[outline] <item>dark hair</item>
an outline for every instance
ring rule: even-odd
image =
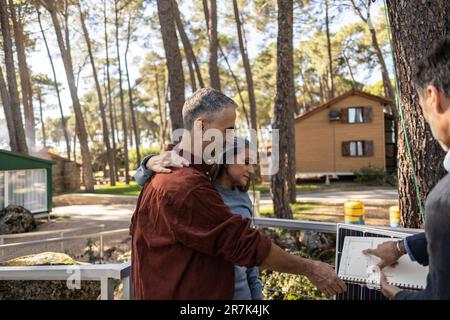
[[[194,93],[190,98],[185,101],[182,112],[184,128],[188,130],[191,130],[196,119],[200,116],[205,116],[208,120],[212,120],[215,115],[219,112],[223,110],[228,107],[238,107],[234,100],[217,90],[210,88],[201,88]]]
[[[214,171],[213,180],[217,179],[224,171],[228,166],[227,159],[234,159],[239,154],[244,151],[250,148],[250,143],[247,139],[235,138],[231,146],[227,146],[226,150],[219,156],[218,163],[216,163],[213,170]],[[245,187],[238,187],[240,190],[245,192],[248,191],[250,184],[250,179]]]
[[[442,93],[447,97],[450,98],[450,37],[446,37],[446,38],[436,43],[428,54],[418,62],[417,68],[414,75],[413,80],[417,88],[424,90],[427,85],[433,85]]]

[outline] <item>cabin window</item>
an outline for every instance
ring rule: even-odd
[[[368,123],[372,122],[372,107],[362,107],[357,106],[359,107],[351,107],[341,110],[341,114],[343,115],[340,122],[352,124],[364,123]]]
[[[353,108],[349,108],[348,111],[348,119],[349,123],[363,123],[365,122],[364,115],[364,108],[360,107],[357,107]]]
[[[373,141],[350,141],[346,142],[342,142],[342,155],[345,157],[369,157],[374,155]]]
[[[364,154],[364,142],[362,141],[353,141],[355,142],[350,142],[350,156],[357,157],[363,156]]]

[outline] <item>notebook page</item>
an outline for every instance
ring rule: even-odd
[[[364,237],[346,237],[344,243],[338,275],[343,279],[366,283],[368,277],[367,272],[367,268],[378,263],[380,259],[376,257],[363,255],[362,251],[368,248],[375,248],[380,244],[386,241],[398,240],[400,239],[388,238]],[[426,285],[426,277],[428,273],[428,267],[422,266],[416,262],[412,262],[408,256],[404,255],[399,260],[399,265],[394,268],[388,267],[382,269],[390,283],[400,287],[423,289]]]

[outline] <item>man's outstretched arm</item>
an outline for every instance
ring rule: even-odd
[[[142,159],[142,160],[139,167],[136,171],[134,178],[138,185],[142,188],[145,184],[152,176],[154,173],[154,171],[146,167],[147,163],[149,159],[155,156],[156,155],[151,154]]]
[[[154,173],[169,173],[171,172],[170,168],[189,166],[189,162],[184,158],[180,156],[174,151],[165,151],[159,155],[151,154],[142,159],[141,163],[134,176],[135,180],[141,188],[145,185],[148,180],[151,179]]]

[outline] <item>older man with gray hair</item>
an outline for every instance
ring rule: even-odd
[[[132,277],[135,299],[232,299],[234,294],[234,265],[249,267],[257,266],[281,272],[305,275],[325,293],[331,295],[345,291],[345,285],[329,265],[289,254],[274,244],[257,230],[251,227],[251,221],[239,215],[232,214],[213,185],[211,179],[211,166],[203,161],[203,152],[208,144],[194,132],[204,133],[212,129],[222,133],[234,127],[237,104],[217,90],[206,88],[197,91],[185,103],[183,110],[184,123],[190,134],[184,135],[179,145],[179,152],[190,165],[186,167],[175,168],[168,174],[158,174],[145,185],[140,195],[130,228],[132,239]],[[193,148],[200,142],[201,148]]]

